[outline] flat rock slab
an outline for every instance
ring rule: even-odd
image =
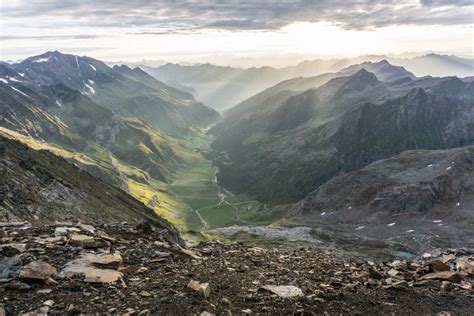
[[[28,281],[39,281],[46,282],[50,277],[58,275],[57,269],[48,263],[40,260],[38,260],[29,263],[22,268],[19,275],[21,279]]]
[[[72,234],[70,238],[70,244],[75,246],[79,246],[85,249],[92,249],[106,247],[109,245],[103,240],[90,236],[82,234]]]
[[[42,245],[55,244],[63,244],[66,242],[66,238],[62,236],[55,236],[55,237],[35,238],[35,242]]]
[[[116,270],[122,263],[122,258],[119,253],[113,254],[97,254],[85,253],[78,259],[69,262],[61,272],[60,276],[70,277],[77,275],[84,275],[84,281],[91,283],[113,283],[122,280],[122,274]]]
[[[71,277],[77,275],[84,275],[84,281],[90,283],[114,283],[118,281],[122,278],[122,273],[115,270],[109,269],[103,269],[86,266],[81,263],[74,263],[70,262],[61,272],[61,276]]]
[[[91,266],[95,266],[101,268],[106,268],[113,269],[117,270],[123,261],[121,256],[119,253],[111,254],[98,254],[86,253],[81,256],[80,260],[86,264]]]
[[[26,244],[24,243],[10,243],[6,244],[0,245],[0,252],[5,255],[8,256],[15,255],[24,252],[26,249]]]
[[[260,288],[271,292],[283,298],[290,298],[303,296],[303,293],[301,289],[297,287],[289,285],[266,285]]]
[[[419,279],[422,280],[438,280],[449,281],[455,283],[461,283],[462,279],[461,275],[455,272],[445,271],[441,272],[439,272],[431,273],[424,275]]]

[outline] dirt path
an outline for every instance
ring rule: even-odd
[[[207,221],[205,220],[204,219],[199,212],[200,209],[197,209],[194,211],[197,216],[198,216],[201,221],[203,225],[203,228],[200,230],[203,231],[208,230],[210,227]]]

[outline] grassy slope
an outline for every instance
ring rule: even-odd
[[[278,219],[290,206],[279,206],[270,208],[256,201],[250,200],[244,195],[235,196],[227,192],[218,186],[215,181],[215,171],[210,160],[206,159],[204,155],[208,149],[208,140],[200,133],[191,135],[184,139],[173,138],[170,144],[174,153],[181,159],[181,163],[172,177],[169,184],[147,177],[141,169],[125,164],[108,153],[101,152],[100,148],[91,150],[87,152],[78,152],[64,149],[53,144],[44,143],[0,127],[0,134],[12,138],[19,140],[35,149],[46,149],[79,165],[94,174],[112,178],[120,178],[125,182],[131,195],[143,202],[172,223],[182,232],[199,231],[236,224],[242,225],[265,224]],[[195,209],[199,212],[202,219],[196,214]]]

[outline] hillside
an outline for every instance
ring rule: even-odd
[[[158,216],[149,208],[123,191],[97,179],[74,165],[46,150],[34,150],[17,141],[0,136],[0,189],[2,197],[0,201],[0,221],[7,222],[29,221],[38,224],[59,221],[80,221],[92,224],[131,222],[136,223],[145,219],[158,228],[167,230],[172,241],[180,241],[181,237],[175,228],[166,220]]]
[[[392,156],[406,150],[420,148],[433,149],[454,147],[473,143],[474,127],[472,117],[473,97],[472,84],[453,78],[422,78],[418,79],[404,78],[387,82],[380,81],[376,75],[363,68],[353,75],[334,78],[321,86],[298,93],[286,94],[283,89],[277,88],[280,93],[273,94],[268,91],[254,97],[253,101],[233,108],[211,132],[216,137],[212,145],[216,164],[219,168],[218,178],[225,187],[236,193],[244,192],[262,201],[278,204],[297,201],[331,178],[341,173],[361,168],[374,161]],[[238,111],[241,106],[249,111]]]
[[[432,248],[474,247],[474,239],[471,233],[474,222],[474,215],[472,211],[474,204],[474,145],[447,150],[421,150],[407,151],[387,159],[375,162],[361,169],[338,176],[330,180],[311,193],[289,212],[287,220],[295,225],[311,226],[327,236],[334,234],[338,239],[355,240],[363,238],[402,244],[416,254]]]
[[[215,111],[195,101],[191,95],[168,86],[160,82],[138,69],[133,70],[127,67],[117,67],[111,68],[101,61],[86,57],[64,54],[56,51],[30,57],[19,63],[9,66],[18,74],[22,73],[20,81],[25,80],[41,86],[46,85],[50,86],[61,85],[80,92],[87,96],[100,105],[122,115],[140,118],[159,130],[170,132],[185,131],[194,127],[203,127],[217,119],[218,115]]]
[[[179,159],[173,151],[173,141],[141,120],[124,117],[97,103],[89,96],[60,84],[48,85],[39,85],[16,73],[5,76],[0,85],[0,126],[43,141],[62,147],[67,150],[81,153],[92,158],[91,161],[98,160],[96,164],[97,175],[124,188],[126,184],[120,183],[112,173],[116,172],[112,168],[104,167],[104,164],[110,164],[114,159],[132,167],[144,170],[153,177],[166,182],[170,178],[171,172],[179,163]],[[4,73],[8,70],[12,69],[4,69]]]
[[[50,67],[36,68],[32,75],[16,71],[11,65],[1,64],[0,69],[0,134],[19,140],[35,148],[50,150],[104,181],[120,188],[146,204],[162,216],[171,221],[183,232],[200,225],[199,217],[189,211],[189,207],[183,199],[184,194],[178,197],[171,185],[185,169],[189,169],[194,164],[206,162],[195,148],[194,142],[200,142],[202,126],[206,125],[207,119],[200,115],[208,111],[217,114],[208,108],[198,115],[192,115],[199,121],[196,125],[186,124],[185,128],[162,131],[155,128],[144,120],[133,116],[127,116],[100,103],[96,97],[100,88],[94,89],[95,95],[65,85],[55,78],[61,74]],[[96,69],[95,74],[103,76],[110,72],[116,78],[119,74],[128,80],[139,80],[141,86],[135,89],[144,89],[144,94],[151,89],[157,90],[163,85],[140,70],[124,67],[114,70],[105,66],[101,72],[101,63],[78,57],[79,64],[90,61]],[[55,52],[51,59],[57,56],[58,62],[68,64],[61,59],[76,61],[72,55],[59,55]],[[205,170],[213,177],[213,172],[210,162]],[[189,109],[199,109],[202,105],[185,105]],[[83,64],[81,68],[95,70],[87,64]],[[172,119],[163,117],[170,124],[174,124]],[[155,99],[152,106],[159,105]],[[218,198],[216,192],[209,190],[213,194]],[[142,90],[135,90],[138,94]]]

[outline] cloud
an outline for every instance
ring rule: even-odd
[[[107,1],[85,0],[14,0],[1,2],[0,7],[2,18],[18,26],[33,19],[41,27],[52,29],[66,27],[129,28],[144,28],[143,32],[165,33],[204,29],[253,30],[275,30],[295,22],[310,22],[327,21],[335,23],[346,29],[366,29],[405,24],[416,25],[468,25],[472,23],[472,11],[474,7],[471,0],[389,0],[385,1],[365,0],[277,0],[183,0],[179,1],[169,0],[156,1],[146,0],[111,0]]]
[[[94,35],[58,35],[36,36],[8,36],[0,35],[0,40],[4,41],[11,40],[32,40],[30,39],[39,40],[60,40],[79,39],[92,39],[105,37],[106,36]]]
[[[468,6],[472,6],[472,0],[421,0],[421,3],[426,6],[461,6],[459,7]]]

